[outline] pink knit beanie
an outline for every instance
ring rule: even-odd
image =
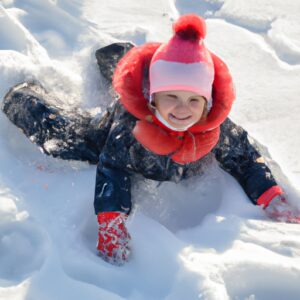
[[[206,48],[203,40],[206,34],[206,29],[205,20],[194,14],[182,15],[173,25],[174,35],[167,43],[163,44],[157,49],[152,58],[149,71],[150,81],[150,100],[152,97],[153,93],[162,91],[179,90],[191,91],[206,98],[209,108],[211,105],[212,86],[214,78],[214,65],[210,53]]]

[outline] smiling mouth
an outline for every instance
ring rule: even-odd
[[[184,117],[182,118],[174,116],[176,115],[170,114],[170,117],[173,119],[175,119],[179,121],[183,121],[188,120],[191,116]]]

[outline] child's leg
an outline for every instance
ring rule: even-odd
[[[111,84],[112,80],[113,73],[116,66],[120,59],[134,46],[132,43],[128,42],[123,43],[119,42],[121,43],[114,43],[101,48],[97,50],[95,54],[100,71],[103,77]]]
[[[12,123],[19,127],[30,140],[39,146],[46,154],[68,160],[74,160],[87,161],[94,164],[98,162],[99,155],[104,144],[112,122],[114,108],[107,112],[100,120],[93,117],[87,112],[78,111],[67,112],[50,104],[51,101],[47,101],[52,97],[38,84],[34,83],[22,83],[14,87],[6,94],[2,104],[2,109]],[[96,56],[100,71],[104,78],[111,84],[111,78],[116,65],[121,58],[134,45],[130,43],[115,43],[96,50]]]
[[[5,96],[2,105],[2,109],[12,123],[19,127],[30,140],[39,146],[46,154],[68,160],[74,160],[87,161],[94,164],[98,163],[99,154],[104,144],[111,125],[113,112],[107,112],[101,120],[94,118],[88,113],[80,111],[67,112],[48,103],[51,97],[40,85],[33,83],[23,83],[12,88]]]

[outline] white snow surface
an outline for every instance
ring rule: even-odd
[[[251,204],[238,183],[215,164],[208,169],[205,176],[176,184],[167,182],[158,186],[157,182],[135,178],[133,188],[134,210],[127,224],[133,239],[133,252],[130,262],[121,267],[111,265],[101,260],[96,254],[97,224],[93,209],[95,167],[82,163],[69,162],[44,156],[0,111],[0,300],[81,300],[85,299],[176,300],[212,299],[217,300],[265,300],[300,299],[300,225],[273,222],[266,218],[261,208]],[[263,145],[280,167],[270,164],[278,181],[284,188],[289,200],[299,207],[300,161],[299,157],[300,107],[300,2],[296,0],[225,0],[140,0],[81,0],[0,0],[0,100],[11,86],[25,80],[37,79],[67,106],[80,106],[87,109],[104,108],[110,100],[97,68],[94,53],[96,49],[116,41],[130,41],[139,44],[149,41],[165,41],[171,36],[171,22],[183,13],[195,12],[206,18],[208,30],[206,45],[227,62],[235,82],[237,97],[230,117],[248,130],[251,135]]]

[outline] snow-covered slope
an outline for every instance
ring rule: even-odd
[[[252,205],[236,182],[214,164],[203,178],[180,183],[164,183],[158,186],[156,182],[137,179],[133,189],[135,208],[128,225],[133,239],[133,255],[131,261],[123,267],[112,266],[102,261],[96,254],[97,223],[93,211],[95,167],[80,163],[62,161],[45,156],[32,144],[0,113],[0,300],[120,299],[141,300],[224,299],[275,300],[300,298],[300,225],[277,223],[267,220],[260,208]],[[189,0],[126,0],[122,1],[84,0],[0,0],[0,100],[11,86],[23,80],[37,79],[50,91],[58,96],[66,106],[78,105],[90,109],[104,108],[109,100],[96,65],[93,51],[114,41],[129,40],[139,44],[149,41],[163,41],[168,39],[173,19],[182,13],[195,12],[205,17],[208,25],[207,45],[228,63],[236,84],[237,98],[231,117],[245,128],[264,145],[283,170],[275,170],[278,180],[285,188],[291,201],[300,206],[298,186],[300,182],[299,136],[300,126],[300,106],[298,99],[300,92],[300,5],[298,0],[281,1],[277,0],[226,1],[216,0],[197,1]]]

